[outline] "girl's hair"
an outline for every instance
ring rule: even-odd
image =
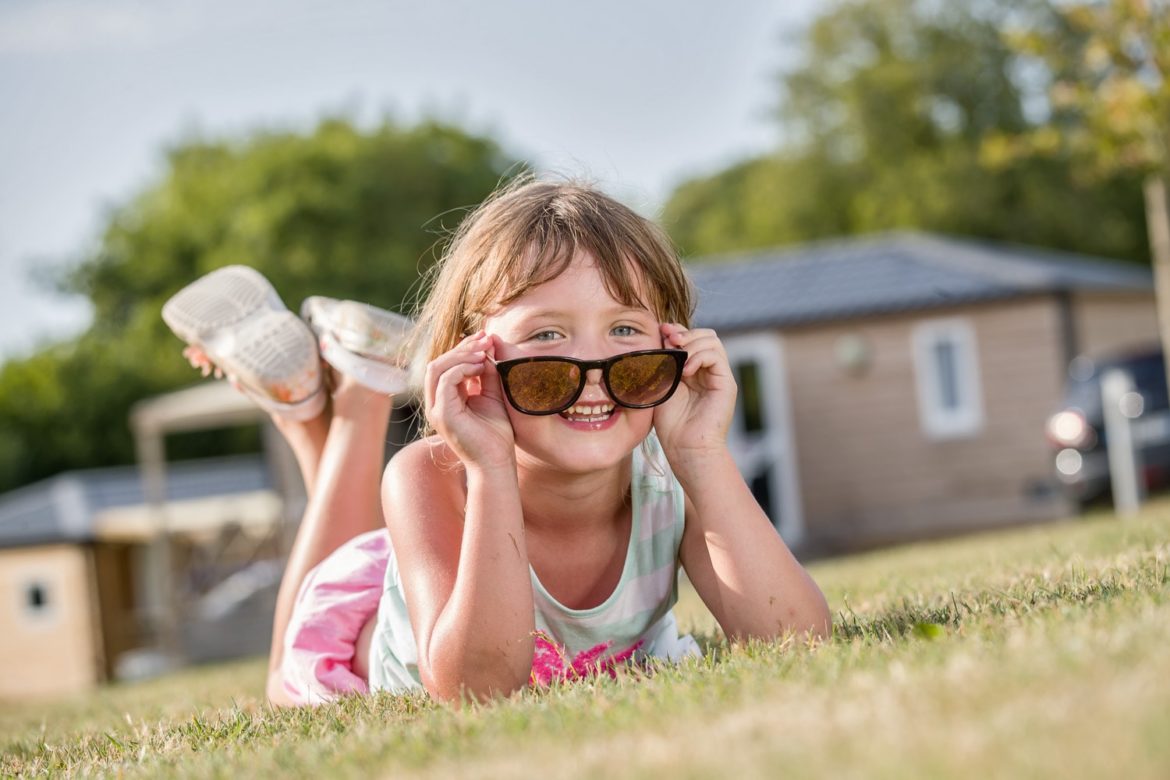
[[[662,322],[673,322],[689,327],[694,307],[693,288],[669,239],[660,228],[600,191],[582,183],[538,181],[524,176],[494,193],[461,223],[442,258],[427,273],[429,292],[419,311],[414,352],[422,366],[452,348],[464,337],[479,330],[486,316],[524,295],[530,289],[559,276],[578,253],[588,253],[596,263],[608,293],[625,306],[645,306]]]

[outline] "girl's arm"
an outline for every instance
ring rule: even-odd
[[[774,638],[790,632],[827,636],[832,626],[828,606],[820,590],[791,553],[749,491],[727,448],[727,433],[734,410],[736,389],[726,354],[713,330],[687,330],[677,325],[663,325],[664,344],[689,351],[681,385],[672,399],[655,410],[655,427],[668,460],[687,497],[686,525],[681,548],[681,560],[690,580],[729,638]]]
[[[775,638],[790,632],[827,637],[831,628],[830,610],[820,589],[791,553],[747,487],[728,452],[722,456],[692,463],[686,474],[678,475],[687,496],[686,524],[680,553],[687,575],[730,639]]]
[[[383,505],[403,580],[404,593],[418,649],[420,676],[430,694],[445,700],[507,695],[528,683],[533,655],[534,607],[511,429],[494,384],[494,369],[483,358],[491,343],[482,338],[471,337],[429,365],[426,382],[426,410],[443,438],[412,443],[389,462],[383,484]]]
[[[439,699],[481,698],[510,694],[528,683],[533,655],[534,605],[514,468],[496,470],[467,469],[465,501],[460,478],[464,472],[441,441],[429,440],[410,445],[390,461],[383,484],[384,510],[402,576],[405,597],[417,645],[420,677],[429,693]]]

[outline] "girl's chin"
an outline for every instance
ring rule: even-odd
[[[531,427],[522,422],[514,426],[518,450],[524,451],[536,462],[553,465],[559,470],[577,473],[586,473],[614,466],[632,453],[651,431],[652,415],[635,413],[620,407],[603,420],[575,420],[556,415],[530,419],[544,422]]]

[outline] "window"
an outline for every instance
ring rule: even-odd
[[[968,321],[962,319],[927,320],[914,328],[912,337],[920,422],[925,433],[931,438],[940,439],[967,437],[977,434],[983,426],[983,410],[974,330]]]
[[[33,583],[28,586],[26,593],[28,608],[32,611],[39,611],[48,607],[48,596],[47,589],[40,583]]]
[[[749,482],[749,488],[751,493],[761,508],[771,517],[772,508],[777,505],[773,503],[771,493],[771,488],[769,476],[769,472],[765,470],[754,476]]]
[[[56,610],[56,606],[52,589],[49,584],[41,579],[34,577],[24,582],[20,590],[20,596],[24,615],[31,621],[40,622],[51,618]]]
[[[765,429],[765,425],[759,368],[758,364],[752,360],[738,363],[735,367],[735,372],[739,391],[737,401],[740,422],[744,433],[756,433],[761,432]]]

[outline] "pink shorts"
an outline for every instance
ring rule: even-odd
[[[380,529],[356,537],[335,550],[307,574],[298,593],[284,639],[284,651],[280,671],[285,690],[296,705],[316,705],[348,694],[368,692],[368,682],[354,672],[353,665],[358,637],[366,623],[376,614],[384,586],[383,582],[391,547],[388,531]]]

